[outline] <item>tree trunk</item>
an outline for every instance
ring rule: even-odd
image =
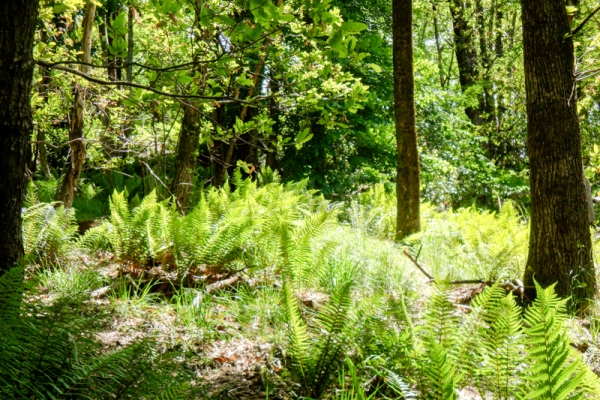
[[[175,165],[176,170],[172,186],[173,193],[176,199],[177,207],[180,212],[185,214],[188,209],[193,186],[193,181],[197,164],[200,134],[200,130],[201,114],[198,108],[202,106],[201,103],[193,103],[185,106],[180,132]],[[201,40],[208,43],[212,40],[212,32],[207,29],[202,29],[199,21],[203,4],[203,0],[196,0],[195,5],[196,25],[201,29],[200,33],[196,36],[196,40]],[[201,64],[194,69],[196,75],[201,75],[203,78],[199,86],[197,93],[202,94],[206,88],[207,82],[206,78],[207,70],[205,64]]]
[[[69,129],[70,157],[66,172],[60,190],[59,199],[63,204],[65,208],[71,208],[77,188],[78,182],[86,157],[86,149],[83,140],[84,119],[85,89],[76,84],[73,89],[74,97],[74,104],[70,119]],[[81,61],[85,63],[91,63],[92,32],[96,9],[96,5],[92,1],[88,1],[83,24],[82,51]],[[89,73],[90,67],[86,65],[80,65],[80,71],[84,73]]]
[[[419,158],[417,147],[417,142],[414,95],[413,53],[412,32],[412,0],[393,0],[393,54],[394,76],[394,103],[398,159],[396,184],[397,206],[397,216],[396,241],[420,230]]]
[[[459,81],[463,92],[479,82],[478,59],[474,43],[475,31],[467,19],[466,8],[467,3],[463,0],[453,0],[449,3],[452,16],[456,57],[459,73]],[[480,126],[485,122],[481,115],[483,106],[483,99],[481,95],[478,95],[479,107],[467,107],[465,112],[473,125]]]
[[[84,117],[84,104],[85,90],[76,84],[73,89],[74,97],[74,107],[70,115],[69,132],[70,149],[69,160],[65,176],[61,185],[59,196],[59,201],[62,202],[65,208],[70,208],[73,202],[78,183],[79,177],[85,161],[86,155],[85,145],[83,141]]]
[[[186,213],[189,207],[189,203],[192,191],[193,180],[195,172],[198,153],[200,130],[200,126],[201,114],[193,105],[185,106],[180,133],[175,164],[176,168],[172,189],[177,202],[177,207],[180,212]]]
[[[37,126],[36,145],[36,149],[35,153],[37,158],[39,157],[40,168],[44,174],[45,179],[49,180],[53,178],[47,160],[47,151],[45,143],[46,137],[45,127],[40,124]],[[51,69],[45,67],[41,67],[42,82],[39,91],[40,96],[43,98],[43,104],[47,104],[48,100],[48,92],[51,81]],[[43,29],[41,34],[42,38],[42,41],[46,43],[49,40],[45,29]],[[35,165],[34,168],[29,169],[34,172]]]
[[[556,293],[562,297],[571,296],[571,305],[582,310],[593,301],[596,293],[596,282],[591,252],[591,243],[581,153],[581,137],[578,120],[574,67],[574,51],[572,38],[566,37],[569,29],[564,0],[521,0],[522,14],[528,138],[527,142],[530,164],[531,196],[531,223],[529,251],[524,278],[525,285],[532,285],[535,278],[543,287],[556,283]]]
[[[441,88],[445,86],[444,70],[443,63],[443,47],[441,43],[441,39],[439,31],[437,16],[437,9],[436,4],[434,0],[432,1],[433,19],[435,40],[437,53],[437,61],[439,72],[440,84]]]
[[[34,66],[32,50],[38,10],[38,1],[2,0],[0,4],[0,227],[0,275],[10,269],[23,254],[22,225],[21,215],[26,188],[26,170],[28,141],[32,132],[32,115],[30,101],[30,92]]]

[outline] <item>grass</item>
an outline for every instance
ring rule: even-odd
[[[108,283],[106,279],[100,275],[96,270],[88,268],[83,268],[72,265],[68,265],[64,266],[59,264],[43,267],[37,273],[36,277],[40,285],[47,291],[60,297],[75,296],[92,293],[90,292],[101,287]]]

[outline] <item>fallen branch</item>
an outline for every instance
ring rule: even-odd
[[[523,299],[525,289],[535,289],[535,286],[524,286],[520,279],[516,279],[511,282],[507,280],[500,283],[500,286],[504,288],[507,292],[509,291],[519,295],[520,298]],[[484,279],[469,279],[467,280],[457,280],[446,282],[445,283],[453,285],[468,284],[482,284],[488,286],[493,286],[496,282],[492,281],[488,281]],[[435,278],[426,271],[417,261],[410,253],[406,248],[403,252],[423,274],[429,279],[429,283],[434,283],[436,282]]]
[[[435,282],[435,279],[428,273],[426,271],[408,251],[405,248],[404,253],[415,265],[429,280],[431,282]]]
[[[233,276],[233,277],[216,282],[207,286],[206,287],[206,292],[207,294],[212,292],[216,290],[220,290],[226,288],[234,286],[243,279],[238,275]]]

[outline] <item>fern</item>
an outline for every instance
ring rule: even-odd
[[[302,390],[305,394],[314,398],[320,398],[331,382],[332,377],[338,371],[345,358],[351,335],[351,331],[354,325],[348,314],[351,303],[351,297],[352,281],[347,281],[339,284],[335,289],[329,301],[318,313],[314,338],[308,333],[308,326],[302,319],[297,301],[289,288],[289,283],[284,283],[283,294],[283,299],[288,321],[288,329],[289,351],[292,358],[292,371],[300,378]]]
[[[454,307],[444,292],[438,291],[432,295],[429,304],[429,309],[424,317],[425,324],[417,336],[419,341],[415,350],[413,365],[417,365],[417,383],[422,395],[428,399],[444,400],[455,398],[455,388],[458,380],[457,373],[457,366],[450,353],[458,343],[457,329],[459,320]]]
[[[280,265],[298,271],[313,264],[318,259],[331,252],[330,245],[315,245],[317,237],[321,237],[336,218],[337,210],[327,206],[323,199],[316,199],[304,189],[305,183],[285,186],[274,182],[258,188],[255,182],[248,179],[242,181],[240,174],[235,174],[234,179],[237,189],[233,194],[227,187],[220,189],[213,188],[200,195],[200,201],[187,216],[180,216],[174,207],[158,201],[155,192],[151,193],[130,211],[125,192],[114,192],[110,199],[111,218],[101,226],[89,230],[78,243],[89,248],[106,247],[113,252],[118,262],[131,263],[138,267],[159,264],[165,269],[177,268],[181,271],[195,265],[205,264],[223,269],[240,262],[249,266],[263,266]]]
[[[536,281],[537,296],[532,306],[527,310],[524,319],[527,326],[525,329],[528,358],[531,364],[527,377],[526,397],[530,399],[555,399],[580,398],[584,392],[584,381],[586,377],[588,368],[583,362],[580,355],[572,349],[563,323],[566,316],[566,300],[560,298],[554,293],[553,285],[543,290]]]
[[[39,304],[33,301],[21,301],[24,294],[23,269],[13,268],[0,277],[0,317],[3,322],[0,326],[0,398],[7,399],[132,399],[147,398],[151,394],[173,383],[171,362],[166,358],[160,359],[150,351],[155,346],[151,340],[140,341],[120,350],[104,354],[100,352],[101,346],[92,340],[94,333],[90,328],[100,323],[99,317],[84,317],[80,299],[60,298],[50,305]]]
[[[310,389],[310,380],[311,382],[310,372],[312,368],[312,361],[310,351],[311,344],[306,323],[302,319],[297,300],[289,288],[289,284],[284,280],[283,291],[283,304],[285,308],[288,325],[288,349],[292,357],[292,367],[297,372],[301,379],[302,387]]]
[[[494,286],[485,288],[472,302],[472,310],[458,329],[456,333],[457,337],[461,339],[453,350],[452,355],[458,367],[457,374],[462,378],[460,384],[467,385],[473,383],[473,380],[478,378],[478,375],[473,373],[478,365],[485,363],[484,356],[485,352],[480,351],[491,341],[492,348],[500,344],[502,337],[490,336],[490,332],[496,333],[497,326],[496,325],[502,306],[503,301],[506,297],[504,289],[495,284]],[[520,329],[520,321],[515,329]]]
[[[77,231],[77,226],[75,222],[75,211],[72,209],[65,209],[57,203],[34,203],[30,199],[23,214],[23,233],[25,256],[32,261],[44,261],[53,262],[67,255],[74,246],[75,242],[75,235]]]
[[[521,341],[522,333],[521,310],[517,305],[512,294],[508,294],[498,303],[493,304],[486,315],[486,328],[482,333],[481,347],[482,347],[481,375],[486,377],[483,386],[493,393],[496,399],[511,399],[519,383],[518,374],[518,368],[521,363],[522,347]]]

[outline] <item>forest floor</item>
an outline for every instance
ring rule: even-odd
[[[50,302],[69,286],[85,285],[85,282],[74,282],[86,276],[86,271],[93,271],[109,284],[89,292],[89,300],[83,302],[96,313],[110,313],[110,320],[96,334],[96,339],[107,352],[125,347],[144,337],[154,337],[157,353],[177,352],[177,363],[192,377],[191,383],[201,395],[193,398],[220,399],[291,399],[297,397],[296,386],[285,369],[287,363],[285,336],[273,326],[272,313],[281,314],[280,294],[281,282],[269,282],[268,288],[252,274],[241,272],[236,279],[227,278],[222,288],[207,293],[206,288],[184,288],[186,301],[174,298],[174,292],[162,293],[153,289],[159,285],[146,281],[139,274],[137,283],[130,276],[126,280],[134,284],[122,286],[122,266],[113,262],[111,253],[102,252],[97,259],[83,255],[67,269],[69,276],[62,284],[68,286],[52,291],[61,285],[60,279],[46,281],[51,287],[41,287],[40,300]],[[568,319],[569,332],[573,347],[577,349],[594,372],[600,375],[600,345],[598,327],[588,319]],[[420,289],[411,304],[411,312],[417,322],[434,290],[429,280],[408,262],[412,284]],[[481,291],[482,285],[455,285],[447,289],[458,311],[465,314],[470,312],[469,301]],[[320,307],[328,300],[329,294],[312,289],[306,289],[295,294],[309,314]],[[483,399],[476,389],[467,387],[458,391],[458,399],[467,400]],[[250,298],[261,299],[265,301],[253,302]],[[177,282],[168,282],[173,288]]]
[[[486,367],[499,347],[488,343],[488,331],[502,315],[512,315],[502,343],[507,344],[510,383],[531,390],[520,375],[537,362],[527,351],[527,314],[532,307],[522,308],[517,296],[507,296],[503,286],[521,276],[527,250],[528,227],[525,220],[509,202],[497,213],[472,208],[443,212],[425,204],[422,209],[423,231],[399,244],[392,241],[395,199],[382,193],[373,205],[358,204],[332,205],[302,190],[276,184],[260,188],[248,187],[233,193],[212,191],[191,216],[182,217],[154,198],[132,208],[119,193],[111,198],[112,213],[90,235],[61,237],[65,231],[77,231],[71,220],[51,227],[48,222],[65,215],[50,205],[31,206],[25,228],[27,248],[44,249],[55,242],[56,261],[30,265],[28,277],[38,288],[36,299],[48,304],[64,297],[82,299],[82,313],[105,317],[91,332],[106,354],[147,340],[157,357],[173,366],[173,385],[184,381],[191,385],[194,399],[269,399],[324,398],[358,400],[382,398],[417,398],[417,384],[440,353],[455,363],[456,382],[460,400],[485,398],[493,388],[490,369]],[[593,310],[585,320],[572,317],[557,309],[556,329],[567,329],[570,359],[582,358],[596,375],[600,373],[600,312]],[[494,297],[489,309],[473,300],[483,292]],[[490,288],[481,283],[457,285],[449,282],[465,280],[473,282],[503,282]],[[470,359],[464,363],[454,352],[460,345]],[[600,246],[596,243],[594,251],[598,260]],[[314,380],[305,378],[306,370],[313,374]],[[151,212],[153,220],[139,217]],[[199,261],[186,261],[196,253]]]

